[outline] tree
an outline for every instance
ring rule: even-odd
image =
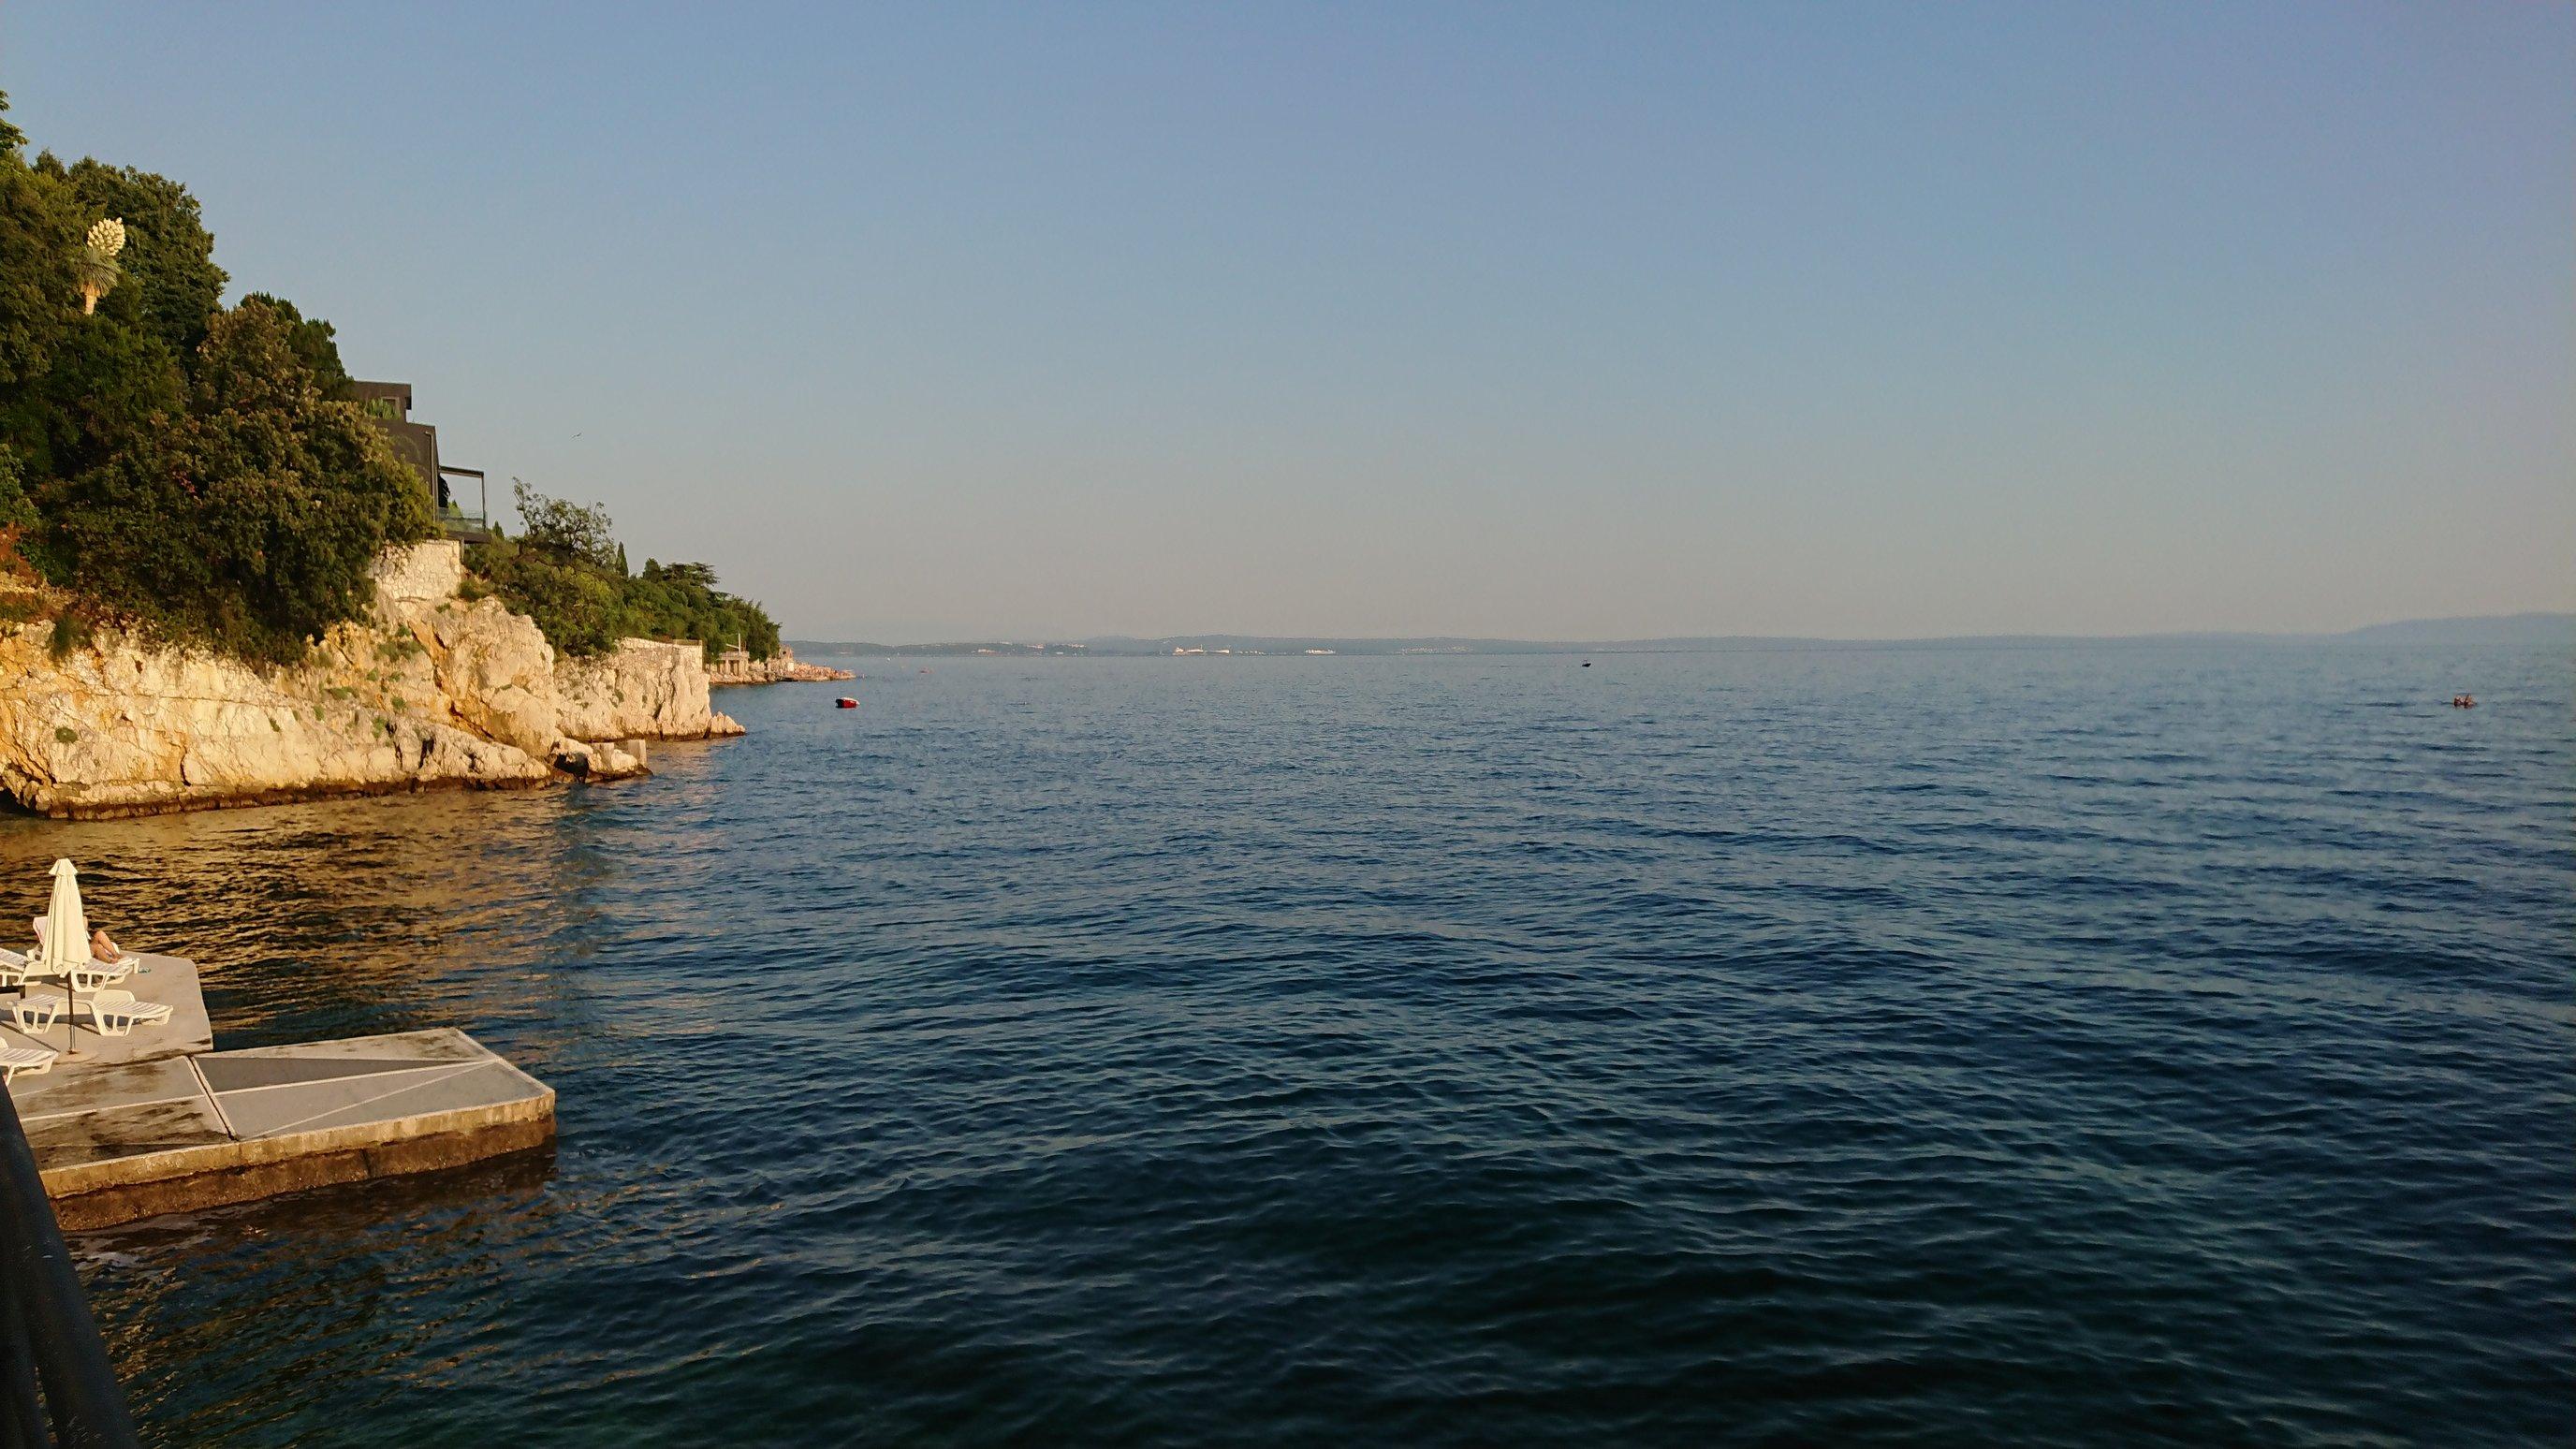
[[[125,274],[117,258],[126,245],[127,236],[120,218],[103,218],[89,226],[77,263],[77,269],[85,316],[94,314],[97,301],[111,291]]]
[[[521,514],[530,521],[527,540],[480,545],[468,552],[468,566],[505,604],[532,617],[556,648],[575,656],[599,653],[628,636],[702,642],[710,656],[738,641],[756,657],[773,657],[781,646],[777,625],[758,605],[717,591],[714,571],[702,562],[663,564],[648,558],[641,575],[626,575],[622,545],[599,543],[609,525],[604,507],[573,507],[518,486]]]
[[[426,537],[432,530],[424,490],[354,403],[324,397],[346,381],[330,325],[266,299],[218,312],[224,283],[196,201],[181,184],[152,173],[87,159],[67,168],[49,153],[27,160],[23,133],[0,121],[0,544],[77,598],[82,614],[117,614],[165,635],[203,641],[251,659],[290,660],[331,623],[359,616],[372,596],[371,567],[382,546]]]
[[[620,557],[611,519],[604,504],[581,505],[543,495],[514,477],[512,493],[522,520],[521,542],[529,547],[604,570],[617,569]]]
[[[469,548],[466,562],[474,575],[513,610],[528,615],[556,648],[569,656],[588,656],[605,651],[627,632],[618,589],[605,572],[579,558],[516,541],[498,540]]]
[[[291,346],[303,363],[314,373],[318,390],[327,399],[347,399],[353,396],[351,382],[336,344],[336,330],[332,323],[318,318],[306,319],[294,303],[267,293],[251,293],[243,301],[265,304],[291,326]]]
[[[37,563],[51,577],[169,637],[195,639],[254,661],[292,662],[330,624],[360,615],[372,597],[371,567],[381,547],[428,537],[432,525],[417,480],[353,403],[324,400],[295,350],[293,324],[264,304],[247,303],[214,317],[198,356],[187,413],[142,434],[101,464],[40,491]]]
[[[53,342],[45,372],[21,386],[0,386],[0,439],[16,447],[33,478],[67,477],[97,464],[140,433],[185,410],[188,384],[179,357],[160,339],[113,317],[88,317]]]
[[[0,443],[0,575],[4,575],[16,568],[16,546],[20,536],[37,522],[33,504],[24,490],[24,469],[15,452],[4,443]]]
[[[64,178],[88,217],[120,219],[127,240],[118,261],[126,279],[118,292],[131,291],[119,313],[185,355],[202,341],[229,278],[213,260],[213,237],[203,224],[200,205],[183,184],[155,173],[85,158],[69,167]]]
[[[684,562],[661,565],[648,560],[645,576],[648,580],[666,582],[703,591],[713,591],[717,585],[717,577],[711,567],[702,563]]]
[[[0,391],[42,376],[50,362],[53,345],[77,321],[78,253],[89,220],[64,179],[32,167],[22,155],[24,136],[13,126],[0,123]],[[0,113],[6,110],[6,94],[0,94]]]

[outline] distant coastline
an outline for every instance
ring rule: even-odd
[[[2336,633],[2205,632],[2102,636],[2025,634],[1948,636],[1900,639],[1843,639],[1791,636],[1705,636],[1599,641],[1550,641],[1449,637],[1356,638],[1201,634],[1147,638],[1112,636],[1056,641],[987,640],[908,644],[855,641],[790,640],[792,647],[810,656],[877,657],[1144,657],[1223,652],[1234,655],[1452,655],[1698,653],[1815,650],[2013,649],[2089,646],[2159,647],[2229,645],[2249,647],[2320,644],[2387,645],[2491,645],[2576,647],[2576,612],[2533,612],[2516,614],[2394,621]]]

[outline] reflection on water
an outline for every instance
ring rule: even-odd
[[[493,1351],[473,1343],[477,1320],[506,1310],[511,1288],[510,1250],[561,1210],[543,1193],[556,1168],[550,1147],[445,1172],[320,1189],[284,1198],[95,1231],[71,1240],[86,1277],[112,1279],[117,1288],[100,1316],[110,1351],[133,1384],[135,1413],[162,1443],[194,1442],[193,1425],[211,1424],[234,1436],[274,1431],[283,1439],[314,1442],[314,1401],[349,1413],[398,1393],[414,1393]]]
[[[2277,648],[1745,654],[1694,658],[988,662],[858,680],[861,710],[833,711],[834,685],[728,694],[750,739],[655,751],[656,778],[590,790],[373,800],[84,825],[0,819],[0,913],[33,914],[55,854],[80,859],[94,913],[124,940],[197,958],[223,1046],[460,1025],[558,1090],[555,1157],[123,1228],[80,1240],[85,1277],[148,1432],[165,1444],[1107,1443],[2488,1443],[2567,1442],[2576,1294],[2566,1123],[2576,1119],[2576,745],[2568,661],[2539,651]]]
[[[126,944],[188,956],[199,962],[220,1048],[460,1025],[550,1083],[608,1049],[585,979],[600,948],[601,901],[616,894],[618,871],[588,815],[625,805],[598,790],[434,794],[67,824],[0,815],[0,920],[41,911],[46,864],[59,855],[79,862],[88,913]],[[462,1375],[516,1373],[492,1327],[508,1315],[521,1278],[580,1239],[579,1207],[549,1192],[558,1153],[547,1149],[410,1179],[338,1187],[80,1235],[73,1243],[146,1436],[159,1443],[319,1443],[379,1421],[389,1443],[427,1443],[389,1408]],[[652,813],[677,828],[703,829],[712,796],[692,770],[704,747],[672,746],[661,752]]]
[[[579,1016],[580,966],[598,947],[590,932],[604,894],[616,890],[615,867],[586,826],[596,793],[555,791],[427,794],[95,822],[58,823],[0,815],[0,920],[42,910],[43,865],[60,854],[78,862],[88,915],[127,945],[196,959],[224,1049],[469,1022],[537,1044],[567,1040],[568,1015]],[[668,746],[654,807],[681,830],[709,811],[706,786],[689,789],[688,762],[702,747]]]

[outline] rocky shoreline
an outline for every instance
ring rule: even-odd
[[[48,623],[0,626],[0,758],[0,790],[26,810],[58,818],[94,818],[447,788],[518,788],[645,775],[647,742],[740,736],[743,726],[709,706],[710,679],[699,647],[630,638],[595,659],[559,658],[532,621],[492,599],[463,600],[461,547],[440,540],[388,552],[376,568],[377,602],[370,620],[336,626],[301,666],[266,671],[198,649],[170,648],[110,630],[56,658]]]
[[[724,656],[709,668],[708,679],[712,686],[728,686],[796,682],[827,682],[854,679],[852,671],[801,663],[795,659],[792,649],[782,647],[777,655],[768,660],[750,659],[735,655]]]

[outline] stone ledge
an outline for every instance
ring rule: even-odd
[[[0,805],[57,820],[107,820],[245,807],[307,803],[315,801],[469,790],[534,790],[564,783],[560,777],[550,774],[531,777],[443,778],[332,782],[285,788],[162,795],[146,799],[110,801],[62,800],[58,786],[32,791],[33,803],[0,797]]]

